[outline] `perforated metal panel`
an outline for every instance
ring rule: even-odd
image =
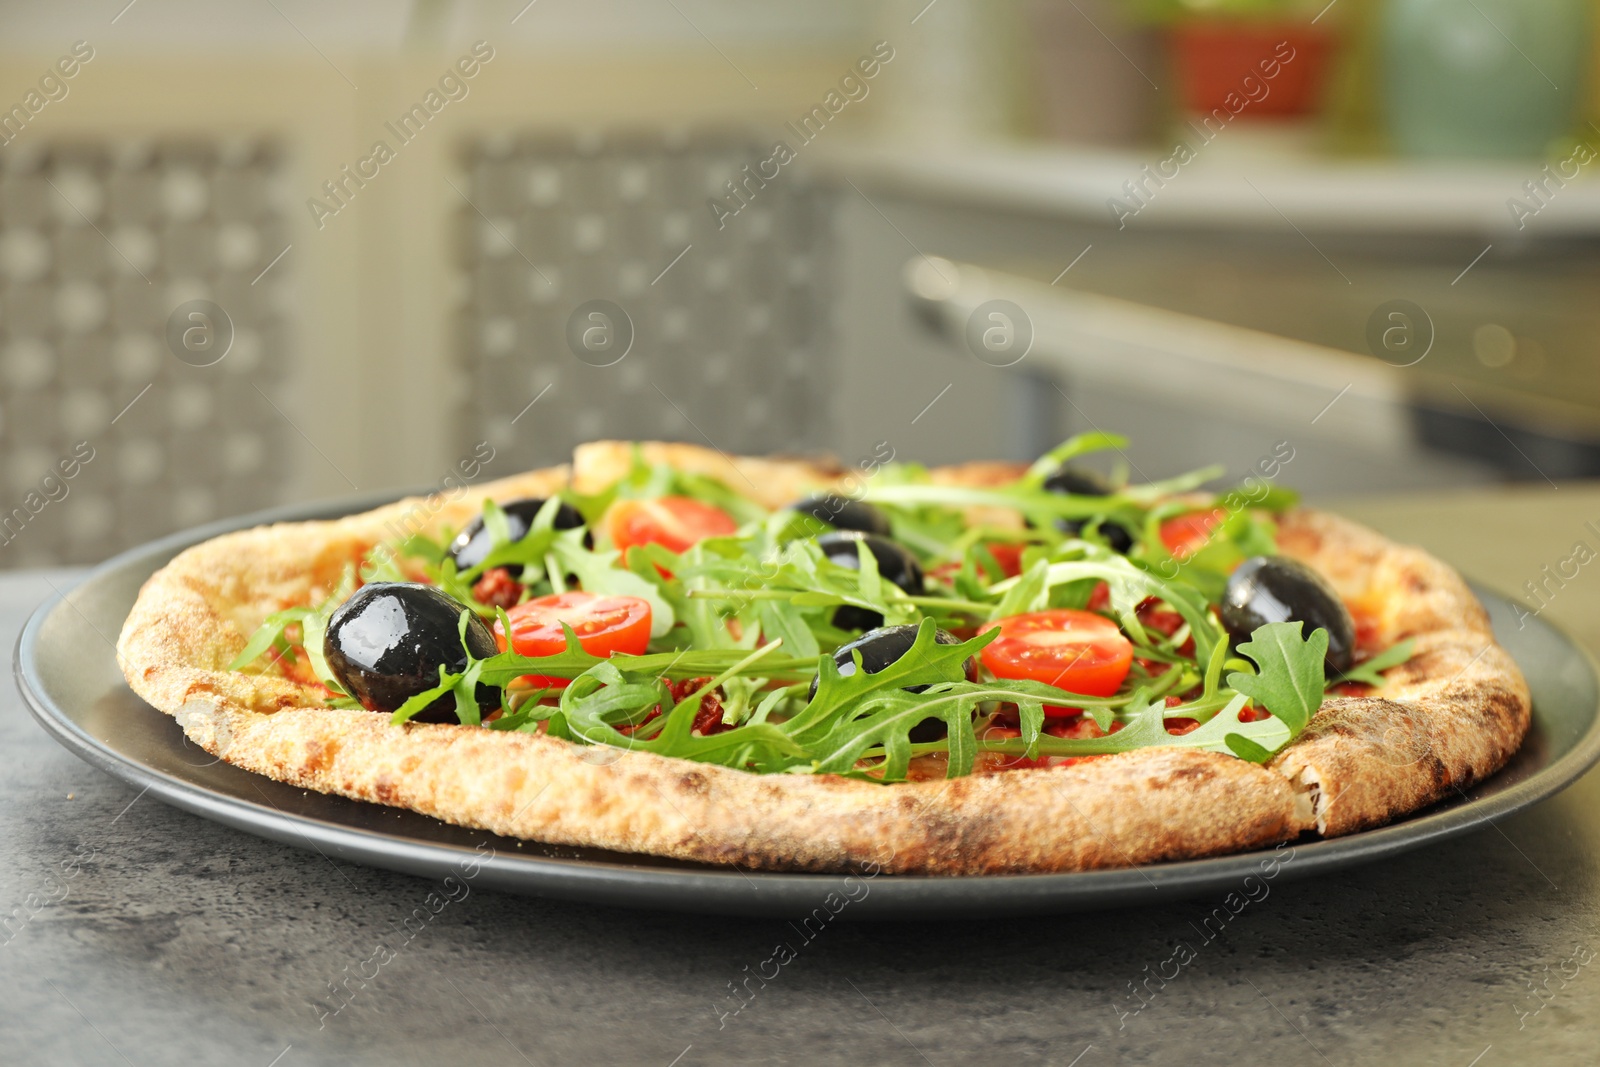
[[[31,143],[18,140],[0,156],[0,566],[89,562],[171,530],[276,502],[284,476],[269,459],[269,443],[284,431],[255,385],[270,390],[289,370],[278,288],[289,269],[283,264],[253,286],[264,266],[288,243],[286,222],[272,195],[280,153],[258,141],[93,144]],[[173,310],[192,299],[209,299],[226,308],[234,327],[233,345],[223,360],[205,368],[181,362],[169,349],[166,324]],[[86,441],[94,456],[66,479],[77,443]]]
[[[699,134],[676,138],[645,136],[499,138],[470,143],[462,155],[459,255],[462,273],[456,439],[463,452],[486,437],[514,463],[528,466],[563,460],[576,443],[600,437],[681,439],[739,453],[815,448],[827,435],[825,420],[830,352],[828,266],[832,243],[824,193],[789,166],[770,182],[744,184],[749,202],[720,226],[708,199],[739,207],[726,184],[771,155],[771,146],[743,136]],[[604,354],[575,355],[567,324],[581,305],[607,300],[624,310],[635,332],[631,350],[615,364]]]

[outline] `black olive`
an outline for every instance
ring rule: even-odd
[[[373,583],[360,589],[331,615],[324,642],[324,655],[335,676],[349,693],[370,711],[394,712],[410,697],[439,685],[440,666],[453,673],[464,670],[469,661],[457,628],[463,605],[435,587],[416,583]],[[466,647],[480,660],[500,651],[490,629],[479,616],[471,615],[466,631]],[[416,721],[457,723],[454,697],[446,693],[414,717]],[[489,711],[499,707],[499,693],[493,687],[480,684],[476,693],[481,710]]]
[[[1116,491],[1105,479],[1095,472],[1067,465],[1063,465],[1045,479],[1041,486],[1047,491],[1062,494],[1101,497],[1110,495]],[[1099,536],[1116,552],[1126,554],[1133,545],[1133,537],[1127,529],[1114,521],[1103,521],[1098,527]],[[1080,535],[1088,519],[1057,518],[1054,525],[1064,533],[1074,537]]]
[[[853,675],[856,669],[852,652],[859,652],[861,656],[861,668],[868,674],[875,674],[901,659],[912,648],[920,626],[916,623],[874,629],[840,646],[832,655],[842,677]],[[941,629],[935,629],[936,644],[949,645],[961,644],[960,639]],[[969,658],[963,672],[970,678],[974,673],[974,664]],[[928,685],[906,686],[908,692],[919,693],[927,689]],[[818,680],[813,678],[809,694],[814,698],[818,685]]]
[[[815,520],[814,531],[819,533],[828,528],[857,531],[887,537],[892,533],[888,517],[879,509],[871,504],[832,494],[822,494],[809,497],[790,505],[789,509]]]
[[[1244,562],[1228,577],[1218,616],[1236,644],[1248,641],[1255,629],[1270,622],[1303,622],[1302,634],[1307,637],[1317,629],[1326,629],[1329,639],[1326,661],[1327,673],[1335,676],[1351,668],[1356,630],[1351,615],[1327,580],[1306,564],[1281,556],[1256,556]]]
[[[1096,472],[1064,464],[1044,480],[1042,488],[1049,492],[1064,494],[1087,496],[1110,496],[1115,490],[1108,481]]]
[[[479,514],[456,537],[450,547],[450,554],[458,571],[465,571],[481,563],[494,546],[489,532],[484,525],[483,518]],[[506,517],[508,531],[512,542],[520,540],[527,534],[535,518],[547,501],[543,498],[527,498],[508,502],[501,505]],[[552,525],[557,530],[570,529],[584,526],[586,521],[577,509],[562,501],[558,506]],[[511,564],[505,567],[513,578],[521,574],[521,565]],[[592,536],[585,534],[585,545],[592,548]]]
[[[826,556],[835,563],[853,569],[859,569],[859,548],[864,543],[875,557],[880,576],[912,596],[922,596],[925,591],[924,573],[917,559],[904,547],[886,538],[853,530],[831,532],[820,536],[815,540]],[[843,605],[835,612],[834,625],[846,630],[869,630],[882,626],[884,619],[879,613],[851,605]]]

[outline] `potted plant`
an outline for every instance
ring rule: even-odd
[[[1291,118],[1312,113],[1320,106],[1334,40],[1329,2],[1318,0],[1129,0],[1139,17],[1165,26],[1170,63],[1185,112],[1205,115],[1220,110],[1259,117]]]

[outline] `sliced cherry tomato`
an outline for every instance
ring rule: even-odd
[[[1031,679],[1087,696],[1109,696],[1116,692],[1131,667],[1133,646],[1113,621],[1090,612],[1071,609],[1056,609],[1002,618],[986,629],[998,629],[1001,635],[984,648],[980,655],[983,665],[1000,678]],[[1046,714],[1056,717],[1077,714],[1079,709],[1046,706]]]
[[[585,651],[597,656],[607,657],[615,653],[642,654],[647,650],[651,629],[651,606],[645,599],[623,596],[598,595],[579,591],[537,597],[512,608],[506,613],[512,627],[511,641],[516,653],[528,656],[550,656],[564,651],[566,644],[562,622],[571,628]],[[528,674],[521,680],[542,688],[565,688],[567,679]],[[506,638],[497,621],[494,628],[497,641],[503,650],[506,646]]]
[[[716,507],[688,497],[669,496],[647,500],[618,500],[608,509],[606,521],[614,546],[622,550],[644,544],[660,544],[674,552],[682,552],[704,538],[733,534],[738,528],[732,517]]]
[[[1177,516],[1161,523],[1159,533],[1162,541],[1172,555],[1180,560],[1185,559],[1202,549],[1210,539],[1215,528],[1227,518],[1227,512],[1221,508],[1208,511],[1198,511]]]

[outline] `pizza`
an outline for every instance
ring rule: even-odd
[[[1294,450],[1284,443],[1235,488],[1212,492],[1216,467],[1145,485],[1095,472],[1093,453],[1118,454],[1125,440],[1097,433],[1073,438],[1032,464],[978,463],[935,469],[895,461],[887,444],[861,463],[730,456],[685,444],[598,442],[578,447],[570,463],[334,520],[276,524],[231,533],[186,549],[147,581],[124,625],[117,654],[129,686],[205,750],[239,767],[295,786],[391,806],[515,838],[767,870],[960,875],[1091,870],[1212,856],[1373,828],[1448,798],[1501,769],[1523,740],[1532,711],[1527,686],[1461,576],[1425,552],[1299,503],[1274,480]]]

